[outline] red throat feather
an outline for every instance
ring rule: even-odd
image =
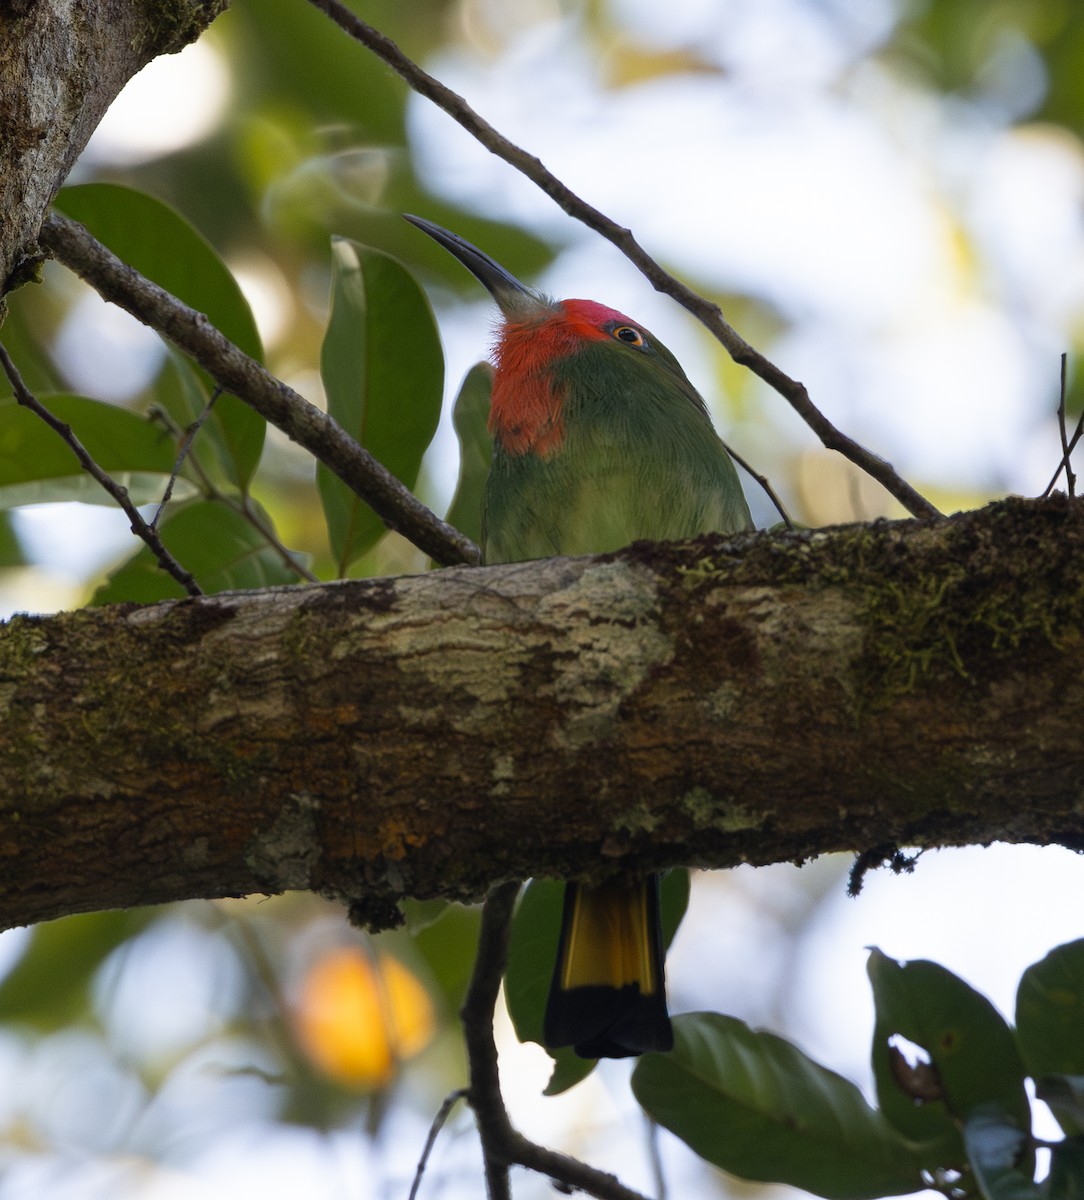
[[[612,321],[627,322],[627,317],[598,303],[583,300],[565,300],[538,319],[503,322],[492,353],[496,371],[492,393],[489,429],[500,441],[503,452],[516,455],[531,452],[547,458],[560,449],[564,439],[562,412],[564,395],[552,375],[552,363],[575,354],[586,341],[608,340],[610,334],[602,327]]]

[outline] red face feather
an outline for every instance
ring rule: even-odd
[[[612,335],[607,327],[617,324],[635,325],[636,323],[620,312],[604,305],[590,300],[572,299],[561,303],[568,324],[586,340],[604,340]]]
[[[562,408],[564,396],[551,375],[552,364],[575,353],[585,342],[606,340],[613,336],[607,327],[614,323],[633,324],[622,313],[593,301],[574,299],[558,303],[535,320],[502,322],[493,351],[495,373],[488,426],[505,452],[518,455],[531,451],[547,458],[561,448],[564,438]]]

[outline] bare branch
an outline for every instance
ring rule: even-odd
[[[642,1195],[622,1185],[614,1176],[530,1141],[512,1127],[500,1090],[497,1053],[493,1035],[494,1010],[506,963],[509,930],[519,883],[505,882],[494,888],[484,905],[477,956],[461,1012],[470,1070],[469,1102],[475,1114],[482,1143],[489,1200],[510,1200],[508,1167],[516,1164],[548,1176],[567,1187],[604,1200],[644,1200]]]
[[[201,596],[203,592],[193,577],[173,556],[165,547],[156,529],[145,522],[130,498],[128,492],[101,468],[88,452],[69,425],[55,416],[30,392],[4,346],[0,343],[0,364],[12,385],[16,401],[33,412],[54,430],[73,452],[86,473],[96,480],[109,495],[113,497],[129,518],[132,532],[142,539],[155,555],[161,567],[177,581],[190,596]]]
[[[449,115],[489,150],[525,175],[569,215],[600,234],[622,251],[656,289],[674,299],[702,322],[738,363],[746,367],[786,399],[828,448],[839,452],[883,485],[913,516],[927,518],[941,516],[935,506],[896,473],[892,465],[842,433],[813,405],[803,384],[792,379],[751,346],[726,321],[719,307],[676,279],[639,245],[632,233],[583,200],[551,172],[540,161],[502,135],[457,94],[411,60],[395,42],[358,17],[339,0],[309,0],[353,38],[365,46],[402,77],[415,90]]]
[[[646,1200],[642,1194],[622,1184],[615,1176],[592,1167],[567,1155],[556,1152],[530,1141],[517,1133],[515,1137],[514,1161],[523,1167],[548,1176],[574,1190],[583,1192],[600,1200]]]
[[[54,211],[45,218],[40,235],[41,245],[113,303],[164,335],[205,369],[222,390],[238,397],[323,462],[375,511],[389,528],[397,531],[442,565],[477,564],[481,554],[471,540],[438,518],[365,449],[357,444],[330,416],[315,407],[239,349],[208,322],[207,318],[131,268],[95,239],[82,225]]]
[[[506,963],[509,932],[516,897],[520,886],[518,882],[505,882],[495,887],[483,906],[478,951],[460,1014],[464,1030],[470,1077],[468,1100],[475,1114],[481,1140],[488,1200],[511,1200],[508,1169],[512,1161],[510,1147],[516,1136],[503,1101],[500,1086],[497,1052],[493,1034],[494,1011]]]

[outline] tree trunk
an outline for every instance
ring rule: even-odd
[[[36,241],[42,218],[104,113],[128,80],[157,55],[175,52],[194,39],[227,6],[225,0],[37,0],[0,0],[0,215],[0,297],[33,277],[41,260]]]
[[[904,522],[665,545],[641,543],[618,555],[470,569],[15,619],[0,629],[0,926],[78,911],[194,897],[309,888],[344,898],[378,921],[402,895],[473,897],[497,879],[689,864],[715,867],[801,858],[827,851],[1004,840],[1084,844],[1084,504],[1058,497],[1042,502],[1007,501],[939,522]]]

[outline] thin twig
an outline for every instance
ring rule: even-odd
[[[300,562],[293,553],[279,539],[272,528],[265,525],[253,510],[251,499],[246,493],[238,500],[218,488],[202,465],[196,451],[189,449],[188,460],[203,487],[206,498],[219,502],[239,515],[256,530],[278,556],[286,568],[310,583],[320,583],[319,578]],[[155,404],[150,410],[154,418],[162,422],[174,437],[180,436],[180,431],[167,410]],[[155,522],[160,514],[156,514]]]
[[[461,1088],[453,1091],[446,1097],[437,1112],[430,1127],[407,1200],[416,1200],[428,1161],[437,1139],[456,1103],[467,1096],[467,1089]]]
[[[1060,462],[1047,486],[1042,493],[1040,498],[1047,498],[1052,492],[1063,469],[1067,468],[1070,456],[1073,452],[1084,434],[1084,411],[1078,421],[1072,437],[1069,441],[1067,449],[1064,453]],[[1071,489],[1068,494],[1073,495]]]
[[[287,1079],[302,1076],[311,1070],[311,1063],[304,1055],[291,1031],[289,1018],[290,1006],[281,986],[274,964],[255,927],[253,918],[246,914],[236,914],[223,920],[223,929],[233,945],[251,987],[261,992],[268,1007],[262,1023],[275,1044],[284,1066],[283,1076],[267,1075],[268,1081],[282,1083],[284,1074]]]
[[[1071,456],[1084,432],[1084,411],[1081,415],[1071,438],[1066,437],[1067,354],[1062,353],[1060,363],[1060,380],[1059,403],[1057,411],[1062,450],[1062,457],[1041,498],[1045,498],[1050,495],[1063,469],[1066,473],[1067,483],[1067,495],[1074,496],[1076,475],[1071,470],[1070,462]]]
[[[647,1151],[655,1184],[656,1200],[667,1200],[668,1192],[665,1172],[659,1142],[659,1126],[657,1122],[645,1113],[644,1117],[646,1128]]]
[[[1066,434],[1066,395],[1067,373],[1067,353],[1063,352],[1060,357],[1058,418],[1061,443],[1066,476],[1067,494],[1073,497],[1075,490],[1075,476],[1071,468],[1069,444]]]
[[[213,405],[222,392],[220,388],[215,388],[206,405],[185,432],[170,478],[151,524],[152,528],[157,528],[159,520],[172,495],[174,486],[182,468],[184,461],[192,447],[195,438],[212,411]]]
[[[234,508],[263,538],[287,568],[310,583],[320,583],[319,578],[302,563],[297,558],[279,539],[271,528],[264,523],[253,509],[250,497],[244,494],[239,501],[218,491],[217,498],[230,507]]]
[[[745,366],[787,400],[828,448],[839,452],[877,480],[915,517],[939,518],[939,510],[897,474],[891,465],[841,432],[813,405],[803,384],[789,377],[750,345],[725,320],[719,307],[668,274],[639,244],[632,233],[580,198],[537,159],[502,135],[457,94],[411,60],[396,43],[354,14],[339,0],[309,0],[347,33],[375,54],[406,81],[410,87],[449,115],[490,151],[524,174],[569,215],[592,229],[619,248],[657,290],[671,297],[699,319],[739,364]]]
[[[614,1176],[595,1169],[575,1159],[531,1142],[512,1126],[500,1090],[497,1053],[493,1035],[493,1016],[507,957],[507,946],[514,903],[520,885],[508,882],[495,887],[484,904],[477,956],[461,1011],[470,1073],[468,1100],[474,1112],[482,1144],[489,1200],[506,1200],[510,1195],[508,1188],[508,1166],[516,1164],[553,1178],[566,1188],[582,1191],[601,1200],[645,1200],[641,1194],[622,1185]]]
[[[40,245],[95,288],[104,297],[165,336],[204,368],[224,392],[236,396],[325,464],[374,510],[388,528],[396,530],[442,565],[479,563],[480,551],[471,540],[437,517],[390,472],[325,413],[314,406],[231,343],[204,316],[131,268],[95,239],[82,225],[54,211],[46,216],[39,235]]]
[[[767,477],[756,471],[745,458],[733,449],[727,442],[723,441],[723,445],[729,455],[766,493],[778,512],[787,527],[793,529],[794,524],[789,514]]]
[[[0,364],[11,383],[16,401],[33,412],[54,430],[73,452],[86,473],[96,480],[123,510],[129,519],[132,532],[144,541],[158,560],[159,565],[181,585],[190,596],[198,596],[204,594],[193,576],[178,562],[166,548],[156,530],[147,524],[131,500],[126,488],[118,484],[95,461],[69,426],[54,415],[30,392],[4,346],[0,343]]]

